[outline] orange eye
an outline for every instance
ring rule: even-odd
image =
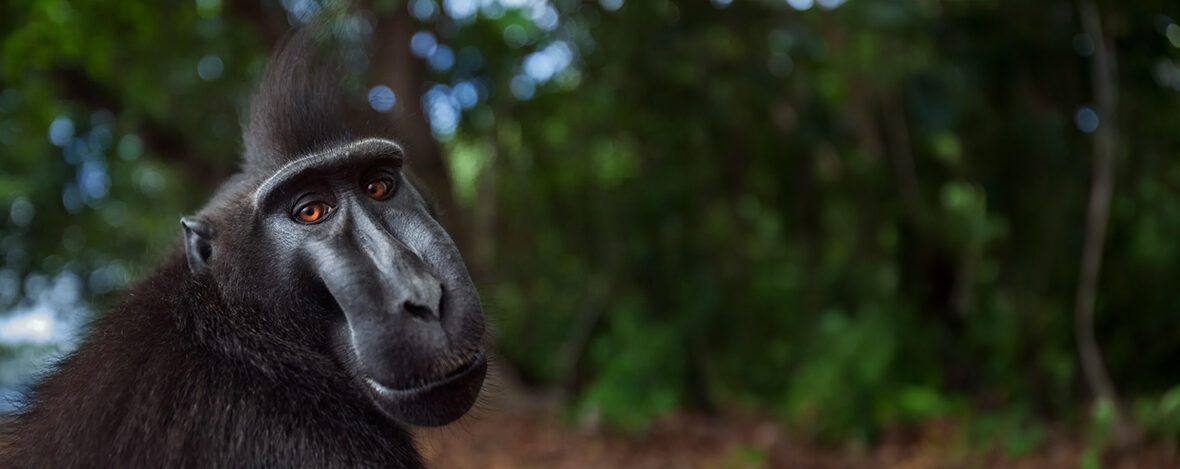
[[[299,207],[296,212],[296,216],[299,221],[306,223],[313,223],[319,221],[327,214],[330,209],[328,205],[322,202],[310,202]]]
[[[393,181],[389,179],[377,179],[368,183],[365,189],[367,195],[373,199],[382,199],[388,195],[393,187]]]

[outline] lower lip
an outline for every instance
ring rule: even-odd
[[[409,388],[392,388],[384,385],[369,377],[365,377],[364,380],[368,386],[376,392],[385,397],[394,399],[410,397],[446,385],[463,377],[486,361],[484,351],[480,350],[473,359],[455,371],[449,373],[442,378],[438,380],[418,386]]]

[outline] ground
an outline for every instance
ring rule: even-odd
[[[688,468],[744,469],[749,468],[986,468],[1001,467],[1024,468],[1078,468],[1086,447],[1067,429],[1057,430],[1037,451],[1013,459],[966,448],[952,422],[932,422],[919,429],[895,430],[870,448],[823,444],[788,431],[781,422],[768,417],[755,417],[731,413],[716,415],[681,413],[656,422],[644,437],[628,437],[586,425],[570,425],[562,420],[547,399],[513,395],[495,398],[516,403],[484,405],[457,423],[441,428],[421,431],[419,444],[431,467],[442,469],[486,468],[491,469],[633,468],[640,469]],[[1130,450],[1104,454],[1102,468],[1180,468],[1180,451],[1174,446],[1151,442]]]

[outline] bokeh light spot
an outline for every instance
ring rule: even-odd
[[[35,207],[27,198],[19,197],[12,202],[10,206],[9,217],[12,223],[19,227],[24,227],[29,225],[35,214]]]
[[[444,0],[444,7],[448,15],[455,20],[465,20],[473,17],[477,12],[479,7],[475,0]]]
[[[370,89],[368,96],[368,102],[373,109],[380,112],[387,112],[393,109],[396,103],[396,97],[393,91],[390,87],[383,85],[377,85]]]
[[[64,147],[71,143],[75,133],[74,123],[68,117],[60,116],[49,125],[49,138],[52,143],[60,147]]]
[[[427,58],[433,55],[438,46],[435,36],[430,31],[417,31],[411,38],[410,44],[411,50],[416,56],[423,58]]]
[[[535,12],[530,16],[535,25],[540,28],[547,31],[552,31],[558,26],[559,20],[558,14],[555,8],[547,4],[533,10]]]
[[[1077,110],[1074,116],[1074,122],[1078,129],[1087,134],[1093,133],[1099,127],[1099,117],[1093,109],[1087,106],[1083,106]]]
[[[7,343],[31,342],[36,343],[48,343],[52,336],[53,319],[47,309],[38,309],[30,313],[6,318],[0,325],[0,339]]]
[[[89,286],[92,291],[97,294],[102,294],[107,293],[120,287],[127,283],[130,279],[130,275],[126,268],[119,262],[113,262],[91,272],[88,281]]]
[[[117,147],[117,152],[120,158],[124,160],[134,160],[140,157],[143,151],[143,144],[141,138],[134,134],[128,134],[121,138]]]
[[[557,41],[543,49],[527,56],[522,63],[522,69],[529,77],[538,82],[545,82],[564,69],[571,63],[574,54],[568,44],[562,41]]]
[[[463,81],[455,85],[452,90],[453,95],[460,105],[461,109],[470,109],[478,103],[479,98],[479,94],[474,85],[467,81]]]
[[[533,79],[526,75],[517,75],[512,80],[510,84],[510,88],[513,95],[520,100],[529,100],[534,96],[536,84]]]
[[[434,20],[438,12],[438,5],[432,0],[412,0],[409,4],[409,12],[417,19],[424,22]]]
[[[528,40],[527,33],[521,25],[513,24],[506,27],[503,32],[503,36],[506,44],[512,48],[519,48],[527,44]]]
[[[214,81],[222,75],[223,69],[223,64],[221,58],[213,53],[205,56],[199,60],[197,68],[198,76],[205,81]]]
[[[94,160],[83,163],[79,170],[78,177],[78,182],[89,205],[94,205],[95,202],[105,198],[109,191],[111,181],[104,164]]]
[[[445,85],[438,84],[434,86],[422,96],[422,105],[432,128],[432,132],[436,139],[444,141],[449,140],[453,135],[459,123],[460,115],[460,105],[452,94],[451,89]]]
[[[793,8],[800,11],[807,10],[811,8],[814,4],[814,0],[787,0],[787,3]]]
[[[502,18],[506,10],[505,6],[500,1],[492,0],[482,0],[481,2],[480,11],[483,17],[494,20]]]
[[[616,11],[620,9],[623,5],[624,1],[622,0],[598,0],[603,9],[609,11]]]
[[[83,202],[81,194],[78,187],[73,184],[68,184],[63,188],[62,195],[62,199],[63,205],[69,213],[78,213],[83,207]]]
[[[445,71],[450,69],[454,64],[455,59],[453,50],[449,47],[445,45],[440,45],[436,50],[434,54],[430,56],[429,63],[432,68],[439,71]]]
[[[1173,23],[1165,27],[1165,35],[1171,44],[1175,47],[1180,48],[1180,25]]]
[[[141,193],[149,197],[154,197],[163,191],[166,186],[166,180],[163,174],[157,170],[149,168],[139,168],[133,175],[133,179]]]
[[[216,16],[220,12],[222,4],[222,0],[197,0],[195,1],[197,9],[199,15],[206,18]]]
[[[314,0],[280,0],[282,5],[293,17],[296,20],[303,23],[307,23],[322,11],[320,4]]]

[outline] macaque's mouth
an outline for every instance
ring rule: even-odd
[[[459,380],[474,371],[482,365],[486,367],[486,356],[481,348],[466,362],[439,378],[428,380],[412,386],[400,387],[385,385],[368,376],[363,377],[365,381],[373,390],[385,395],[395,396],[399,394],[409,394],[426,391],[436,386],[445,386],[452,381]]]
[[[369,393],[380,407],[393,418],[404,423],[420,426],[434,426],[443,425],[459,418],[469,410],[478,395],[487,371],[487,360],[484,352],[481,348],[467,363],[437,379],[410,387],[398,388],[386,386],[367,376],[363,378]]]

